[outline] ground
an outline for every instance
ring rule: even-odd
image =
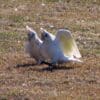
[[[32,0],[1,0],[0,3],[0,100],[57,100],[100,100],[100,1],[98,0],[62,0],[36,0],[38,1]],[[67,28],[71,30],[74,38],[75,38],[78,46],[82,55],[83,63],[72,63],[60,66],[51,72],[44,69],[48,67],[47,65],[36,65],[36,62],[25,53],[24,48],[24,44],[27,38],[27,33],[25,29],[26,24],[32,27],[40,34],[40,27],[46,28],[49,32],[55,33],[60,28]]]

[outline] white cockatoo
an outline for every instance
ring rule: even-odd
[[[50,63],[55,64],[65,63],[71,61],[78,62],[82,62],[82,61],[78,59],[81,58],[81,55],[76,44],[75,40],[74,40],[70,31],[65,29],[59,29],[56,34],[56,36],[52,34],[45,30],[46,29],[41,28],[41,39],[43,40],[41,52],[42,56],[44,56],[45,60],[46,58]]]
[[[35,30],[34,30],[28,26],[26,26],[26,28],[28,32],[28,40],[25,44],[25,50],[30,56],[30,57],[34,58],[37,62],[39,65],[41,63],[42,59],[40,51],[40,48],[42,44],[42,41],[38,36]]]

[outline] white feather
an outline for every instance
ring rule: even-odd
[[[57,36],[55,36],[47,31],[43,29],[42,30],[42,35],[41,35],[43,42],[42,46],[43,50],[42,48],[43,51],[41,51],[45,59],[46,59],[52,63],[64,63],[70,61],[81,62],[78,58],[82,57],[81,56],[76,44],[75,41],[72,36],[70,31],[68,30],[62,29],[58,30],[57,34],[55,35]],[[65,42],[63,42],[63,38],[61,37],[65,37],[66,46],[67,50],[66,48],[66,52],[65,54],[63,49],[65,48],[61,45]],[[45,52],[45,57],[44,55]]]
[[[37,62],[38,63],[40,63],[42,61],[41,52],[40,54],[40,49],[42,44],[42,40],[40,39],[35,31],[36,30],[34,30],[28,26],[26,26],[26,28],[28,32],[28,40],[25,45],[25,49],[26,51],[30,56],[30,57],[34,58]]]
[[[56,40],[54,40],[60,43],[61,50],[62,49],[64,53],[64,54],[68,56],[77,58],[81,58],[81,55],[78,48],[76,43],[70,31],[65,29],[59,29],[56,35]]]

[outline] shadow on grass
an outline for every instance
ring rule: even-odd
[[[28,63],[26,64],[18,64],[14,67],[17,68],[23,68],[33,66],[38,65],[34,63],[30,64]]]
[[[76,67],[72,67],[60,66],[53,66],[52,68],[48,67],[42,69],[42,71],[52,71],[50,72],[57,70],[70,70],[75,68]]]
[[[46,65],[48,65],[47,67],[43,68],[45,66],[41,66],[45,64],[42,64],[38,65],[42,67],[40,68],[41,67],[37,68],[38,67],[36,63],[30,63],[32,64],[26,63],[28,64],[18,64],[14,67],[17,68],[28,68],[34,71],[41,71],[39,72],[44,71],[50,71],[51,72],[57,70],[70,70],[76,68],[76,67],[67,66],[63,66],[55,65],[49,66],[47,63]],[[33,66],[34,66],[34,67],[33,68]],[[35,66],[36,66],[36,67],[35,68]]]

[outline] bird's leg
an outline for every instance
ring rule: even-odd
[[[54,69],[52,68],[58,67],[54,64],[56,63],[51,63],[43,61],[42,60],[41,64],[45,64],[48,65],[48,69],[51,71]]]
[[[57,68],[57,66],[55,62],[53,62],[49,64],[49,70],[51,71],[55,68]]]
[[[42,61],[41,64],[45,64],[49,66],[53,66],[53,64],[48,62]]]

